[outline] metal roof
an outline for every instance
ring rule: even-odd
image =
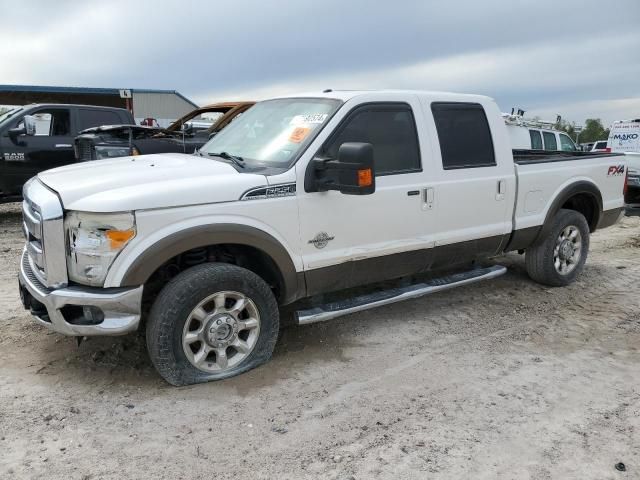
[[[83,87],[42,86],[24,85],[0,85],[0,92],[28,92],[51,93],[82,94],[113,95],[119,95],[119,88],[105,88]],[[175,90],[149,89],[143,89],[126,88],[134,93],[174,94],[195,107],[199,106]]]

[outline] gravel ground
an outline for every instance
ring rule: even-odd
[[[549,289],[527,279],[521,255],[509,255],[498,260],[509,267],[509,273],[498,279],[306,327],[291,327],[284,332],[271,363],[241,376],[222,382],[179,388],[167,386],[153,370],[139,336],[89,339],[78,348],[75,341],[35,325],[20,307],[16,279],[22,241],[18,206],[0,206],[0,361],[0,478],[104,479],[251,478],[303,479],[308,478],[351,479],[387,478],[420,479],[640,479],[640,219],[634,218],[594,235],[587,267],[578,282],[567,288]],[[626,472],[614,468],[623,461]]]

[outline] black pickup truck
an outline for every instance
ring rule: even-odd
[[[95,106],[56,104],[34,104],[12,109],[0,115],[0,203],[20,200],[24,183],[39,172],[52,168],[76,162],[73,144],[74,137],[82,130],[100,125],[134,123],[134,119],[131,113],[125,109]]]

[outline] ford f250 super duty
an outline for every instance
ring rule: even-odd
[[[40,324],[68,336],[115,335],[145,328],[149,356],[160,374],[171,384],[181,385],[225,378],[248,370],[269,360],[276,342],[281,318],[305,324],[501,275],[505,267],[475,262],[511,251],[525,252],[526,269],[533,280],[552,287],[570,284],[585,267],[591,232],[614,224],[621,215],[626,167],[624,155],[574,152],[513,151],[498,105],[485,96],[405,91],[354,92],[328,90],[322,93],[276,98],[258,103],[210,140],[195,155],[163,154],[119,158],[63,167],[41,173],[25,186],[23,211],[26,240],[19,277],[21,298]]]

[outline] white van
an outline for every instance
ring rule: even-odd
[[[527,120],[517,115],[503,114],[504,119],[513,149],[559,151],[579,151],[572,139],[565,133],[552,128],[551,122],[540,122],[533,120]]]
[[[640,119],[635,119],[633,120],[617,121],[612,124],[608,140],[608,146],[611,152],[631,152],[640,153]]]

